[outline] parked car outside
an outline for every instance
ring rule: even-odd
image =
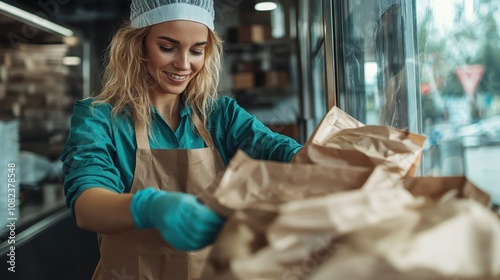
[[[457,129],[457,136],[461,138],[463,145],[467,146],[476,145],[483,145],[495,143],[500,143],[500,115],[496,115],[465,126],[461,127]]]

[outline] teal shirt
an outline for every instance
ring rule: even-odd
[[[135,134],[132,120],[128,117],[111,117],[112,106],[108,104],[101,104],[91,107],[92,99],[75,101],[70,132],[61,156],[65,176],[64,189],[67,204],[73,214],[74,202],[84,190],[94,187],[102,187],[118,193],[129,192],[132,184],[135,167],[135,157],[136,147]],[[216,147],[226,166],[237,151],[241,149],[252,158],[284,162],[290,162],[292,158],[303,146],[289,137],[273,132],[236,103],[234,99],[227,97],[221,97],[217,102],[214,110],[207,121],[207,127]],[[180,112],[181,121],[177,130],[173,131],[159,113],[153,107],[152,132],[154,138],[150,138],[150,145],[152,149],[190,149],[207,147],[203,139],[192,130],[191,107],[183,107]]]

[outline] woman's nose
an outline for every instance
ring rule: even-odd
[[[189,57],[187,53],[183,52],[179,52],[176,56],[174,61],[174,65],[176,68],[184,70],[185,69],[189,69],[189,65],[190,65],[189,61]]]

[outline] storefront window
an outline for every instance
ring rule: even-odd
[[[366,124],[386,125],[419,133],[427,137],[419,175],[443,176],[465,175],[478,186],[491,194],[495,204],[500,204],[500,174],[495,160],[500,154],[500,31],[499,1],[489,0],[445,0],[441,1],[421,0],[346,0],[334,2],[334,19],[342,44],[335,46],[335,50],[341,58],[338,70],[344,73],[339,82],[339,106]]]

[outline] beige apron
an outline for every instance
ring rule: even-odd
[[[193,279],[199,279],[207,256],[211,246],[199,251],[187,253],[175,250],[164,241],[155,229],[135,230],[124,233],[112,235],[103,235],[100,244],[101,258],[92,279],[97,280],[145,280],[172,279],[176,280]],[[146,130],[135,127],[137,144],[136,159],[136,164],[131,194],[149,186],[157,187],[163,190],[185,192],[198,195],[209,186],[218,173],[224,171],[224,164],[207,131],[198,117],[194,114],[194,124],[208,148],[192,149],[159,149],[151,150]]]

